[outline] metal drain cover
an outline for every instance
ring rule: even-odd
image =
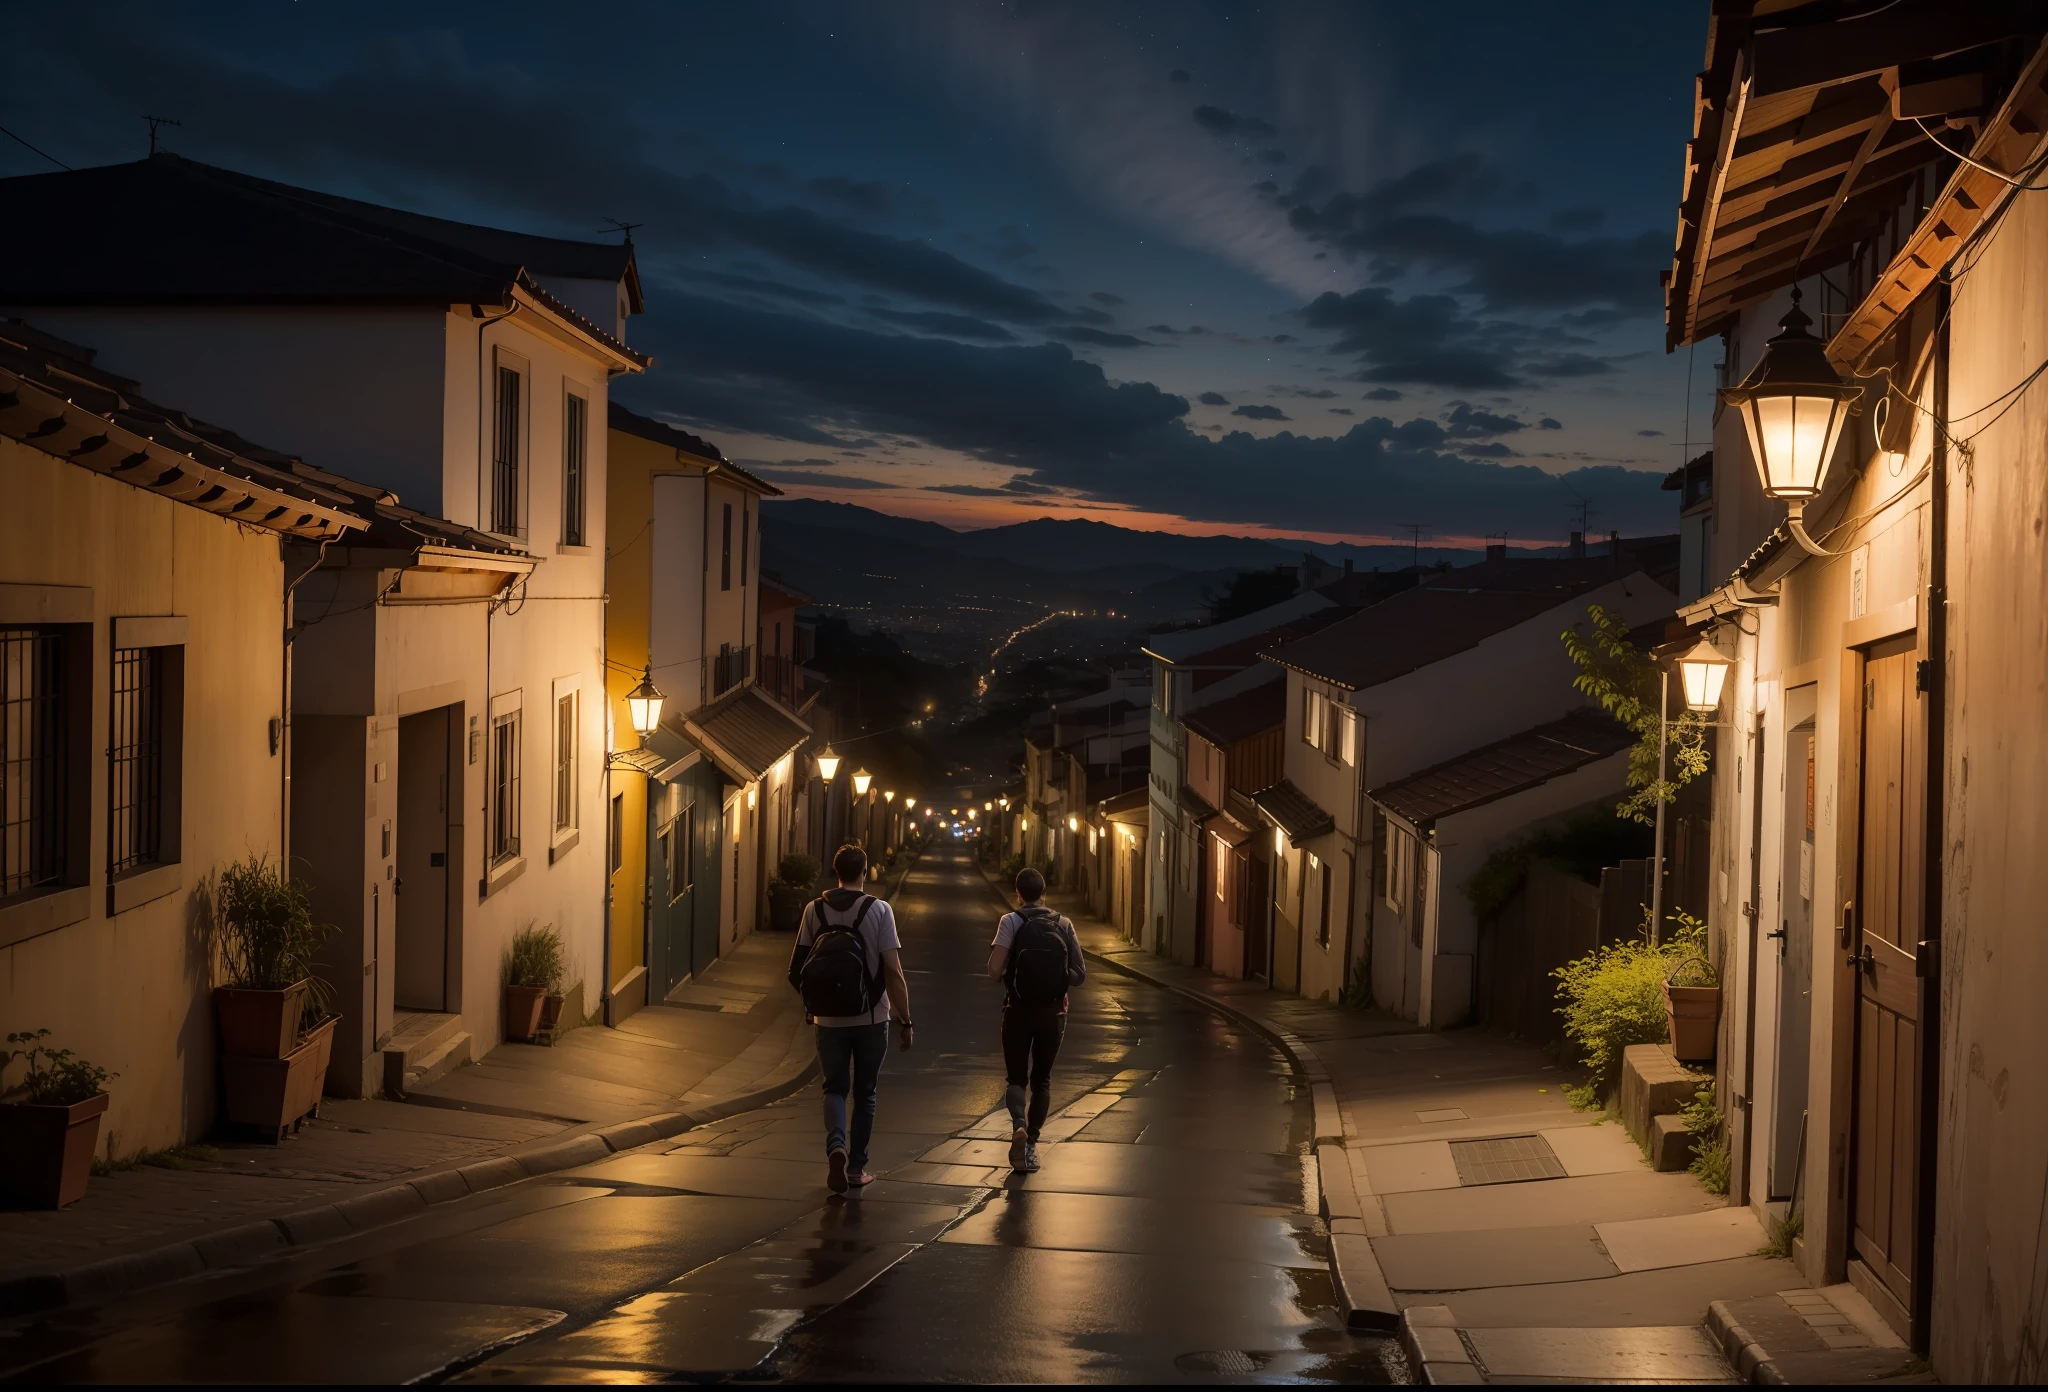
[[[1181,1372],[1233,1375],[1246,1375],[1261,1371],[1270,1360],[1271,1354],[1238,1350],[1216,1350],[1184,1354],[1175,1360],[1176,1368]]]
[[[1549,1145],[1540,1135],[1527,1135],[1482,1140],[1454,1141],[1448,1144],[1462,1185],[1483,1185],[1566,1177],[1566,1172]]]

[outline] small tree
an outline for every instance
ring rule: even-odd
[[[1708,770],[1704,718],[1688,710],[1668,722],[1660,720],[1664,686],[1657,664],[1631,641],[1627,623],[1595,604],[1589,607],[1590,634],[1567,628],[1560,637],[1569,655],[1580,669],[1573,685],[1638,737],[1630,753],[1627,781],[1631,794],[1616,806],[1617,816],[1647,824],[1654,822],[1657,803],[1673,801],[1678,790]],[[1660,726],[1672,749],[1660,778]]]

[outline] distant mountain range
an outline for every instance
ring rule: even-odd
[[[763,532],[771,549],[774,529],[790,524],[856,533],[911,547],[950,552],[973,563],[1006,562],[1066,576],[1099,571],[1087,588],[1124,589],[1170,578],[1170,573],[1221,573],[1297,565],[1305,552],[1339,563],[1348,559],[1361,569],[1402,567],[1414,556],[1409,546],[1360,546],[1295,539],[1273,539],[1220,535],[1193,535],[1137,530],[1095,520],[1042,518],[985,529],[960,531],[929,521],[899,517],[855,505],[811,499],[790,499],[763,504]],[[1423,560],[1477,561],[1477,551],[1423,546]]]

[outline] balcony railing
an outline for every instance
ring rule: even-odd
[[[717,698],[745,683],[751,675],[754,649],[752,645],[740,648],[723,647],[714,659],[713,665],[712,698]]]

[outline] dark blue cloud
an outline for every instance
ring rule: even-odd
[[[1230,404],[1229,400],[1220,393],[1212,391],[1204,391],[1196,398],[1201,404],[1211,406],[1224,406]]]
[[[979,318],[942,311],[905,311],[876,306],[868,311],[877,318],[930,334],[994,342],[1015,342],[1015,335],[1000,325]]]
[[[1230,413],[1234,416],[1255,420],[1276,421],[1284,421],[1290,419],[1280,408],[1265,404],[1246,404],[1238,406]]]

